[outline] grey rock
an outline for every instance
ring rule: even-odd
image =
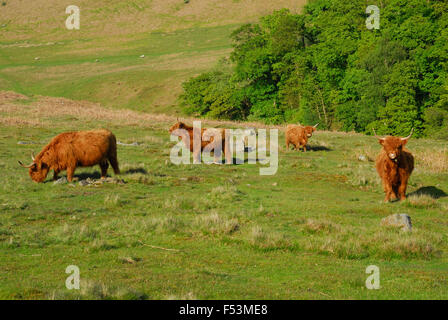
[[[368,158],[364,155],[360,155],[358,158],[359,161],[368,161]]]
[[[31,142],[23,141],[18,141],[17,144],[21,145],[25,145],[38,144],[35,142],[29,141]]]
[[[68,181],[66,177],[62,177],[57,180],[53,182],[53,185],[65,184],[69,182]]]
[[[90,178],[88,178],[84,180],[81,180],[77,183],[81,186],[86,186],[91,185],[91,183]]]
[[[135,142],[128,144],[118,141],[117,143],[118,145],[129,146],[138,146],[141,145],[137,142]]]
[[[405,214],[396,214],[383,218],[381,221],[381,225],[384,226],[388,226],[400,228],[403,231],[412,231],[412,225],[411,218],[409,215]]]

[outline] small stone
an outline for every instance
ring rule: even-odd
[[[53,185],[65,184],[69,182],[68,181],[66,177],[64,176],[53,182]]]
[[[364,155],[360,155],[358,158],[359,161],[367,161],[368,160],[366,156]]]
[[[89,185],[89,182],[87,180],[86,178],[86,180],[82,180],[77,183],[81,186],[85,186]]]
[[[35,57],[34,60],[39,60],[40,58],[39,57]]]
[[[279,184],[276,182],[271,185],[273,186],[277,186]]]
[[[406,214],[396,214],[383,218],[381,221],[381,225],[384,226],[389,226],[394,227],[401,228],[402,231],[412,231],[412,225],[410,216]]]
[[[144,58],[145,56],[146,55],[141,55],[140,58]]]

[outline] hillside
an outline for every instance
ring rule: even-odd
[[[134,298],[164,299],[173,298],[196,299],[447,299],[448,227],[446,219],[448,183],[446,145],[439,141],[412,138],[407,145],[416,157],[416,167],[409,184],[409,200],[383,204],[384,195],[372,161],[381,148],[376,139],[359,134],[319,131],[309,140],[310,152],[286,151],[283,145],[284,135],[280,130],[279,169],[275,176],[259,176],[259,165],[173,165],[169,159],[171,143],[167,130],[176,118],[124,110],[112,110],[90,102],[38,96],[32,98],[9,92],[0,92],[0,167],[3,174],[0,190],[0,298],[17,299],[93,298],[97,299]],[[124,184],[109,183],[83,186],[78,183],[53,184],[50,176],[44,184],[33,184],[26,170],[17,164],[17,160],[28,161],[32,150],[39,151],[54,135],[67,130],[89,129],[93,127],[107,127],[115,133],[119,142],[118,156]],[[412,217],[413,229],[411,233],[380,226],[381,219],[394,213],[406,213]],[[65,267],[73,264],[80,267],[83,290],[73,292],[65,289]],[[373,264],[381,269],[381,290],[366,290],[366,267]],[[78,168],[75,175],[79,180],[100,178],[96,168]],[[203,125],[234,127],[242,124],[213,121]]]
[[[5,0],[6,5],[0,5],[0,88],[19,92],[29,95],[38,94],[88,100],[102,103],[107,106],[133,109],[159,113],[174,113],[178,111],[177,100],[183,81],[209,68],[230,52],[229,33],[241,24],[256,20],[261,16],[280,8],[287,7],[294,11],[300,10],[304,1],[211,0],[207,1],[192,0],[186,5],[183,0],[123,1],[78,1],[81,12],[81,30],[70,31],[65,28],[65,9],[72,1],[45,1]]]

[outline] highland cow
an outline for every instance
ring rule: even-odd
[[[197,152],[193,154],[195,159],[199,159],[199,154],[195,154],[199,151],[201,152],[205,149],[206,150],[214,146],[214,153],[215,163],[221,163],[221,156],[223,149],[227,160],[227,156],[231,156],[228,151],[229,147],[226,144],[226,138],[225,129],[217,128],[218,129],[206,128],[201,128],[201,135],[195,138],[200,142],[200,150],[194,150],[194,128],[182,122],[178,121],[169,130],[170,133],[179,135],[187,148],[192,152]],[[219,141],[215,141],[214,135],[219,136],[221,141],[221,145],[219,145]],[[175,130],[185,130],[185,135],[180,132],[175,132]]]
[[[108,130],[100,129],[99,130],[71,132],[62,133],[53,138],[42,150],[35,158],[32,154],[33,162],[29,165],[24,165],[19,161],[20,165],[29,169],[29,174],[33,181],[38,182],[43,182],[46,178],[49,171],[53,170],[54,174],[53,179],[56,180],[60,171],[67,170],[67,180],[71,183],[76,167],[90,167],[95,165],[99,165],[101,169],[101,178],[106,178],[109,162],[114,170],[115,174],[120,174],[117,158],[116,136]]]
[[[382,138],[378,137],[375,132],[375,137],[379,139],[379,142],[383,147],[376,160],[376,169],[382,180],[385,194],[385,202],[399,198],[401,200],[405,200],[408,180],[414,168],[414,156],[406,149],[404,147],[413,133],[413,129],[412,128],[410,135],[404,138],[389,136]]]
[[[313,126],[306,126],[291,124],[287,126],[285,137],[286,137],[286,146],[288,151],[290,143],[294,145],[295,149],[298,150],[302,147],[305,153],[307,150],[306,146],[309,138],[311,138],[313,133],[316,129],[319,123]]]

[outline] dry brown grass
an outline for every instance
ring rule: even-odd
[[[3,125],[7,126],[26,127],[33,126],[31,127],[43,126],[43,123],[39,120],[26,120],[21,118],[15,117],[4,117],[0,115],[0,123]]]
[[[423,194],[414,194],[409,196],[408,196],[406,200],[406,205],[413,207],[420,208],[434,208],[439,206],[439,204],[436,199],[435,199],[429,195]]]
[[[304,230],[309,233],[330,233],[334,231],[339,231],[341,230],[340,226],[337,225],[329,221],[323,220],[308,219],[304,225]]]
[[[28,97],[21,95],[15,95],[10,92],[0,91],[0,121],[6,125],[28,125],[32,126],[39,125],[45,126],[50,124],[48,120],[66,116],[74,117],[78,120],[101,121],[105,121],[115,125],[130,126],[136,126],[146,128],[164,127],[177,121],[177,117],[160,114],[152,114],[124,109],[109,109],[104,107],[97,103],[93,103],[88,101],[76,101],[64,98],[46,97],[41,96],[33,97],[37,100],[27,104],[20,104],[14,101],[19,98],[24,100]],[[270,126],[256,122],[239,122],[229,121],[207,120],[196,118],[182,118],[181,120],[191,124],[195,120],[201,121],[203,126],[215,127],[244,127],[267,128],[275,128],[280,129],[283,127],[277,126]],[[14,117],[2,116],[1,113],[14,114]]]
[[[444,149],[423,150],[419,150],[414,153],[417,163],[421,166],[427,171],[433,173],[442,173],[448,171],[448,148],[442,148]]]
[[[77,38],[109,36],[120,36],[159,30],[170,31],[193,27],[198,25],[213,26],[234,23],[245,23],[255,21],[259,17],[281,8],[289,8],[294,12],[300,11],[306,0],[279,0],[275,1],[245,0],[206,0],[192,1],[185,5],[183,0],[159,0],[97,1],[79,0],[76,4],[81,10],[81,29],[72,37]],[[67,36],[64,32],[64,22],[67,16],[64,11],[66,7],[74,3],[70,0],[51,0],[25,1],[6,1],[7,5],[1,7],[0,14],[0,23],[8,22],[8,28],[4,32],[3,39],[33,39],[37,37],[54,41],[61,39],[65,40]]]

